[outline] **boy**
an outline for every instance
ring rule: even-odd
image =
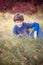
[[[18,36],[22,36],[27,34],[30,35],[32,34],[30,34],[29,29],[34,27],[34,31],[33,29],[34,33],[33,31],[33,38],[36,39],[37,39],[38,32],[39,28],[39,24],[35,22],[33,23],[27,23],[22,21],[24,21],[24,17],[20,14],[16,14],[14,17],[14,19],[15,25],[13,29],[13,33],[17,35]],[[31,37],[32,37],[32,36],[31,36]]]

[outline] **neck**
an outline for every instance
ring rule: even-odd
[[[22,25],[17,25],[18,27],[22,27]]]

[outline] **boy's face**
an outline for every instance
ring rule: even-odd
[[[21,27],[23,22],[24,21],[16,21],[15,25],[18,25],[16,26]]]

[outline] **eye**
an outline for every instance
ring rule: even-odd
[[[15,22],[18,23],[18,21]]]

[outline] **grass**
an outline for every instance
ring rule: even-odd
[[[4,13],[0,13],[0,65],[43,65],[43,40],[36,40],[32,39],[27,36],[21,37],[17,37],[14,35],[13,37],[12,33],[12,29],[14,25],[13,18],[14,15],[9,13],[5,13],[4,15]],[[25,21],[30,21],[31,22],[35,21],[39,22],[40,25],[43,29],[43,22],[42,24],[43,18],[41,17],[37,14],[31,15],[27,15],[22,13],[25,19]]]
[[[0,40],[0,59],[1,57],[0,61],[0,65],[2,64],[7,65],[23,65],[21,64],[25,65],[29,65],[27,64],[34,65],[39,65],[43,60],[43,40],[37,40],[29,39],[28,36],[24,36],[26,37],[18,38],[16,37],[10,40]],[[15,45],[14,46],[14,44],[15,44]]]

